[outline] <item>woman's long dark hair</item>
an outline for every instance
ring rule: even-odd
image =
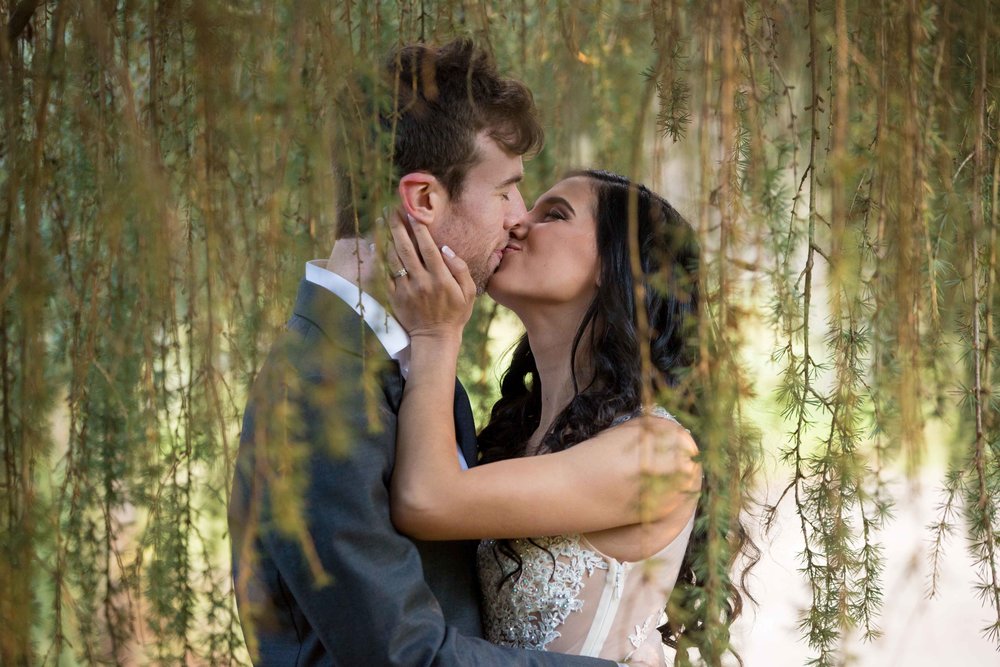
[[[654,396],[669,395],[670,408],[697,418],[697,400],[688,378],[697,358],[698,347],[695,338],[697,312],[699,251],[695,233],[689,224],[665,199],[621,176],[607,172],[590,170],[568,174],[590,178],[594,184],[596,237],[600,266],[598,290],[573,339],[571,358],[575,395],[542,438],[540,452],[561,451],[598,434],[620,416],[634,414],[642,408],[643,378],[639,330],[629,238],[629,212],[636,216],[640,265],[644,290],[651,372],[646,379]],[[479,438],[483,463],[526,455],[527,442],[539,425],[541,401],[540,380],[526,336],[517,343],[510,364],[501,381],[501,396]],[[692,533],[672,600],[698,600],[697,589],[705,586],[704,565],[708,536],[706,522],[701,520],[706,499],[714,490],[704,483]],[[665,644],[675,647],[682,634],[697,647],[704,621],[696,611],[682,625],[672,621],[662,628]],[[753,554],[756,550],[738,520],[732,528],[733,560],[741,551]],[[742,595],[728,580],[725,622],[729,625],[742,611]],[[582,389],[576,376],[577,358],[582,348],[590,354],[591,377]],[[507,578],[520,576],[521,559],[508,541],[499,540],[496,553],[514,560],[516,568]]]

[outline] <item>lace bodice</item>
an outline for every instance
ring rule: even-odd
[[[517,561],[503,553],[494,540],[482,540],[478,552],[478,567],[483,596],[486,639],[501,645],[600,657],[623,661],[647,642],[660,644],[661,636],[654,630],[664,621],[663,610],[675,583],[693,525],[693,515],[683,530],[672,542],[654,556],[639,562],[622,562],[602,553],[580,534],[510,540],[506,542],[521,558],[521,573],[516,575]],[[658,410],[654,413],[672,419],[667,413]]]
[[[501,594],[495,594],[504,576],[514,573],[514,561],[495,551],[495,540],[484,540],[479,545],[479,571],[484,593],[490,589],[494,594],[484,595],[490,620],[490,641],[505,645],[541,649],[560,636],[558,629],[572,612],[580,612],[583,606],[580,594],[584,584],[584,577],[592,575],[595,569],[607,570],[609,566],[601,556],[592,551],[581,548],[578,536],[558,536],[552,537],[514,540],[512,546],[522,556],[523,571],[516,581],[509,579],[504,584]],[[538,556],[549,562],[537,563]]]

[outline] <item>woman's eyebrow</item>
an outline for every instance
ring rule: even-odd
[[[545,204],[560,204],[568,208],[571,215],[575,215],[575,210],[568,200],[558,195],[554,195],[552,196],[548,196],[538,200],[533,204],[532,208]]]

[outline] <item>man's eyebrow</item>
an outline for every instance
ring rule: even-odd
[[[508,178],[498,185],[496,189],[502,189],[510,186],[520,182],[523,180],[524,174],[520,173],[512,176]]]
[[[551,196],[548,196],[538,200],[533,204],[531,208],[534,208],[540,205],[553,204],[559,204],[564,206],[569,209],[570,214],[575,216],[575,210],[568,200],[558,195]]]

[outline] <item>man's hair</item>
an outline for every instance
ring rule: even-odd
[[[460,197],[467,172],[477,162],[476,135],[484,131],[510,153],[520,155],[536,152],[542,146],[543,134],[531,92],[522,82],[500,75],[491,55],[464,37],[440,46],[412,44],[396,48],[384,63],[379,90],[389,101],[377,100],[380,132],[392,138],[391,160],[395,182],[406,173],[425,172],[437,177],[452,199]],[[357,217],[370,195],[363,170],[352,177],[342,167],[339,196],[341,203],[337,226],[337,238],[353,236],[368,226]]]

